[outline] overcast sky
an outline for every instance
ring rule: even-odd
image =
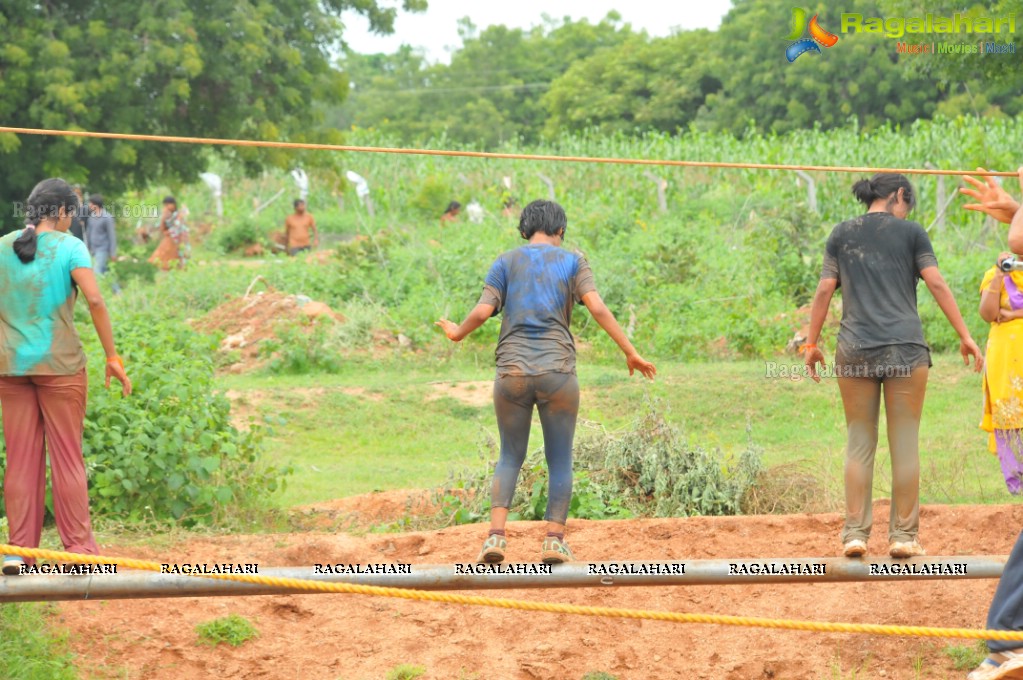
[[[668,35],[673,29],[716,28],[731,5],[731,0],[693,0],[670,2],[663,0],[516,0],[429,0],[429,8],[425,13],[411,14],[400,12],[395,24],[395,34],[388,36],[377,36],[369,32],[367,20],[350,11],[342,15],[346,25],[344,38],[351,48],[360,53],[393,52],[402,44],[425,48],[428,60],[449,62],[451,50],[460,46],[456,22],[467,15],[480,30],[494,24],[526,28],[539,24],[544,13],[556,18],[568,16],[575,20],[586,18],[592,23],[597,22],[612,10],[617,10],[626,22],[655,36]],[[401,4],[391,0],[382,4]]]

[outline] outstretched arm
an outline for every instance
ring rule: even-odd
[[[655,366],[641,357],[635,349],[620,326],[613,314],[596,291],[591,291],[582,296],[582,301],[595,320],[616,343],[625,354],[630,375],[637,369],[646,377],[652,380],[656,374]]]
[[[811,378],[816,382],[821,382],[817,371],[818,362],[822,368],[826,368],[825,359],[821,350],[816,346],[829,310],[830,303],[838,284],[838,280],[834,278],[821,278],[811,305],[811,314],[805,353],[805,364]]]
[[[953,294],[937,267],[932,267],[921,269],[920,274],[938,305],[960,338],[960,352],[966,365],[969,365],[969,359],[972,355],[975,360],[975,370],[979,372],[982,368],[984,361],[982,352],[972,338],[959,310]]]
[[[438,320],[435,324],[443,329],[447,337],[454,342],[458,342],[462,340],[485,323],[493,314],[495,310],[495,305],[480,303],[471,311],[460,325],[455,324],[449,320],[445,319]]]

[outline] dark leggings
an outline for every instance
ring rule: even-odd
[[[500,456],[495,471],[491,495],[492,507],[510,508],[519,473],[526,457],[534,404],[537,408],[544,437],[544,448],[549,474],[548,500],[545,520],[561,524],[566,524],[572,490],[572,449],[579,404],[579,387],[575,374],[549,373],[535,376],[507,376],[497,378],[494,384],[494,402],[501,442]]]

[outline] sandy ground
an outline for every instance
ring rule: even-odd
[[[949,645],[973,645],[967,641],[811,633],[581,617],[342,595],[291,595],[230,598],[71,602],[59,604],[59,621],[69,629],[86,677],[134,677],[179,680],[192,677],[380,680],[401,663],[425,667],[424,679],[577,680],[600,670],[621,679],[964,678],[942,650]],[[886,583],[692,586],[686,587],[505,591],[497,596],[620,607],[798,619],[981,628],[996,584],[993,580],[906,581]],[[710,558],[835,556],[841,519],[837,514],[809,515],[631,520],[610,522],[573,521],[569,538],[579,560],[677,560]],[[104,545],[106,552],[168,561],[257,562],[263,567],[309,565],[319,562],[378,562],[451,563],[473,559],[485,529],[477,525],[414,533],[353,535],[317,533],[203,538],[164,551]],[[1023,523],[1023,506],[926,506],[922,513],[922,540],[931,555],[996,555],[1009,553]],[[195,625],[228,614],[240,614],[254,623],[261,635],[237,648],[199,644]],[[512,523],[509,533],[509,561],[535,561],[544,528],[540,523]],[[875,504],[876,527],[886,527],[887,502]],[[884,554],[883,530],[870,543],[871,554]],[[373,502],[404,507],[389,496]],[[336,510],[355,508],[350,500]]]

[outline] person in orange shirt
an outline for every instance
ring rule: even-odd
[[[313,215],[306,210],[306,202],[302,199],[298,199],[293,202],[295,212],[287,217],[285,223],[285,230],[288,254],[293,256],[300,252],[309,250],[314,246],[319,246],[318,234]]]

